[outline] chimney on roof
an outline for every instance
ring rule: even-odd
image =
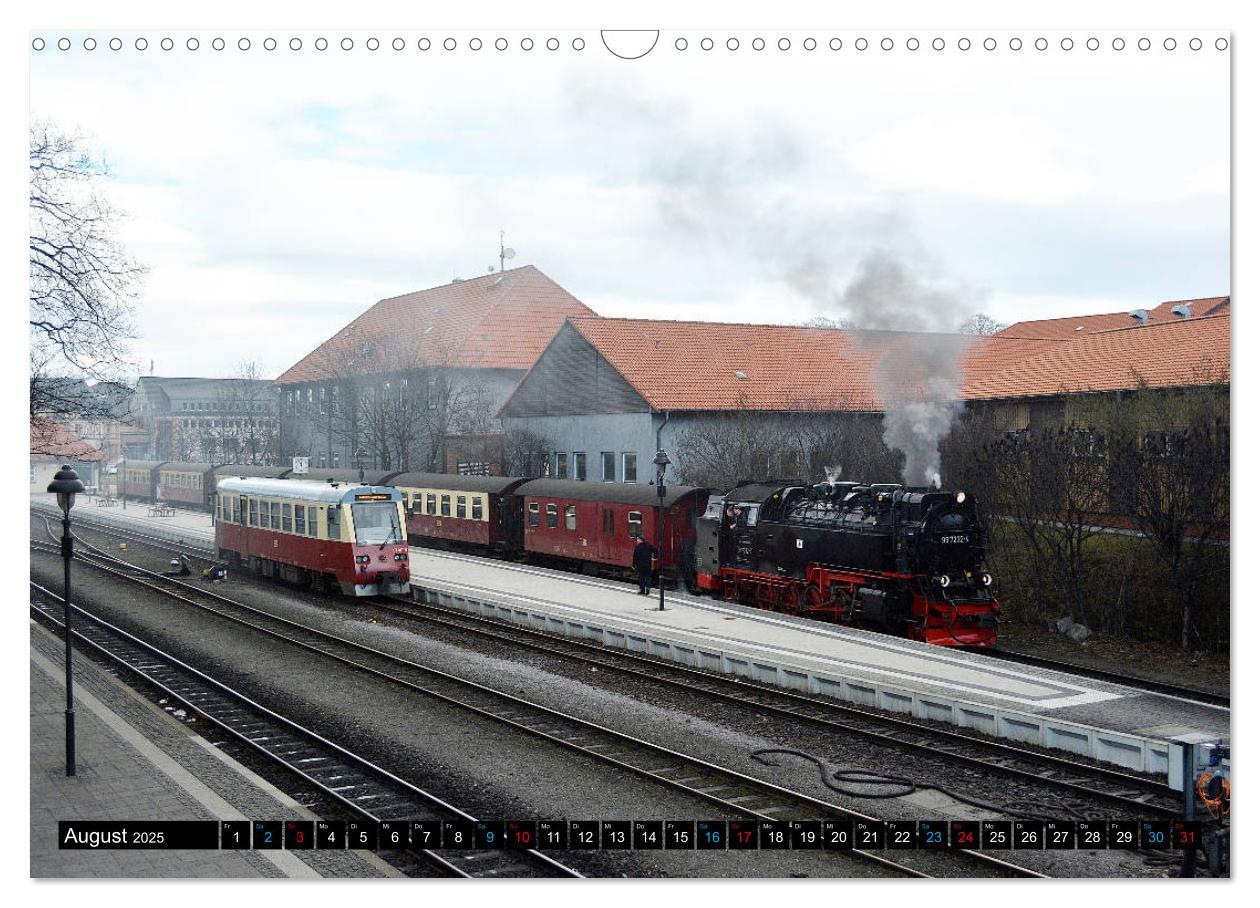
[[[1149,310],[1145,309],[1135,309],[1128,313],[1130,317],[1134,319],[1137,325],[1146,325],[1149,319]]]
[[[1184,303],[1176,306],[1172,307],[1171,311],[1178,319],[1186,319],[1192,317],[1192,311],[1190,303]]]

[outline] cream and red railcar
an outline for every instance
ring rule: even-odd
[[[237,477],[219,480],[216,507],[216,546],[219,558],[234,567],[320,589],[336,589],[351,597],[409,593],[410,574],[402,496],[397,489],[371,485],[279,479]]]

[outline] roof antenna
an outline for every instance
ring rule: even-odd
[[[500,274],[505,270],[505,262],[514,258],[516,253],[513,248],[504,246],[504,240],[505,232],[501,228],[500,233]]]

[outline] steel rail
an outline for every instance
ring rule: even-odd
[[[379,650],[236,601],[222,595],[122,562],[124,570],[113,569],[95,557],[87,559],[95,568],[145,586],[194,607],[405,688],[606,763],[742,815],[758,819],[778,819],[773,814],[805,809],[821,815],[878,823],[874,817],[618,731]],[[980,851],[961,850],[942,853],[963,856],[994,873],[1006,876],[1041,877],[1041,873]],[[904,875],[928,876],[915,869],[872,852],[858,849],[831,853],[875,864]],[[127,571],[148,575],[152,579],[243,612],[274,626],[269,627],[199,602]],[[399,670],[411,674],[411,679],[397,676]]]
[[[77,605],[71,608],[89,624],[75,629],[72,636],[99,654],[134,673],[235,740],[302,779],[325,796],[366,819],[403,821],[454,817],[476,823],[477,818],[294,721],[283,716],[229,686]],[[470,850],[462,868],[431,849],[413,848],[411,852],[449,876],[468,877],[548,876],[581,877],[579,872],[536,850]],[[53,610],[64,602],[57,594],[31,580],[30,586],[44,602],[32,601],[29,606],[38,619],[64,632],[64,626]]]
[[[920,753],[969,763],[985,770],[994,769],[1030,782],[1052,786],[1090,800],[1103,799],[1150,817],[1152,812],[1180,817],[1180,810],[1130,795],[1093,788],[1081,780],[1091,778],[1157,796],[1171,797],[1165,782],[992,740],[925,725],[890,714],[877,713],[854,706],[765,685],[620,649],[613,651],[604,646],[428,603],[386,596],[407,607],[386,605],[374,600],[372,606],[405,619],[435,623],[519,647],[524,646],[543,653],[589,664],[656,684],[664,684],[793,720],[811,723],[834,732],[853,734]],[[1039,764],[1043,770],[1034,770],[942,748],[942,742],[948,747],[972,747],[994,755],[997,760],[1020,760]],[[892,735],[878,727],[900,729],[919,737],[919,741]],[[873,728],[842,722],[834,717],[845,716],[877,726]],[[1065,778],[1044,775],[1046,768],[1073,776]]]

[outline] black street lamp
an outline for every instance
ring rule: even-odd
[[[665,555],[665,471],[671,461],[664,449],[658,449],[653,461],[657,469],[658,525],[657,542],[659,553],[658,583],[659,587],[659,611],[665,611],[664,573]]]
[[[71,534],[70,512],[74,505],[76,494],[84,491],[85,487],[74,470],[68,465],[63,465],[47,488],[48,492],[56,495],[59,506],[63,512],[61,549],[64,565],[64,619],[66,652],[65,656],[66,714],[66,776],[75,776],[75,734],[72,677],[71,588],[71,563],[73,555],[73,538]]]

